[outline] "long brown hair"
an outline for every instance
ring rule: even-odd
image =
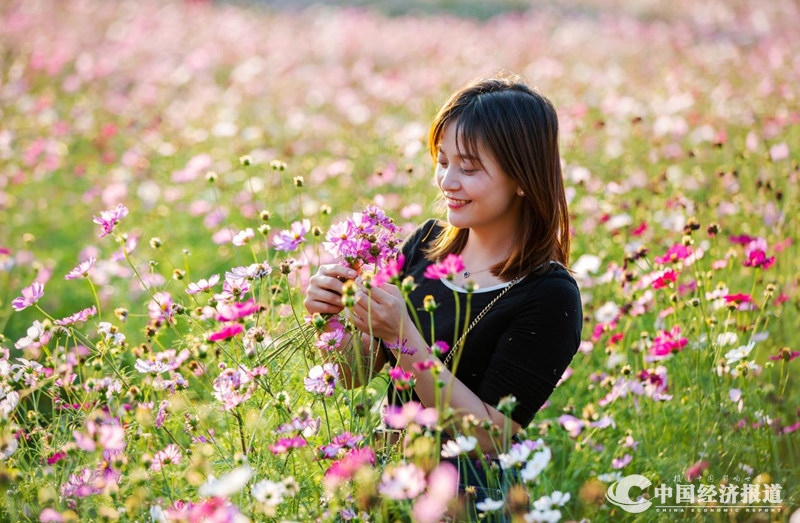
[[[456,144],[465,146],[468,155],[478,158],[479,144],[491,152],[504,173],[517,183],[524,192],[520,232],[514,247],[508,258],[492,266],[491,274],[505,281],[529,273],[541,273],[550,270],[550,260],[556,260],[568,268],[570,244],[569,216],[560,163],[557,113],[550,100],[529,87],[518,76],[503,74],[489,78],[479,77],[451,95],[438,112],[431,126],[428,142],[433,161],[437,162],[438,149],[447,124],[455,123]],[[464,249],[470,229],[460,229],[448,224],[424,252],[429,260],[441,259],[448,254],[458,254]]]

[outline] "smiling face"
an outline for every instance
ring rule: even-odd
[[[436,183],[445,198],[448,209],[448,221],[452,226],[462,229],[466,228],[513,227],[519,221],[522,199],[518,192],[519,186],[502,171],[493,155],[479,143],[477,150],[478,158],[470,158],[461,140],[456,145],[456,125],[453,121],[445,128],[439,145],[436,170]]]

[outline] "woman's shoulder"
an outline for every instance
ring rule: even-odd
[[[521,286],[525,291],[525,295],[521,302],[525,305],[532,305],[545,303],[549,306],[558,305],[574,307],[576,305],[580,308],[581,300],[580,292],[577,282],[566,267],[558,261],[551,261],[549,269],[540,274],[529,274],[522,279],[525,285]]]

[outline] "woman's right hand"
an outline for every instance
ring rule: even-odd
[[[338,278],[353,279],[357,276],[359,272],[337,264],[326,264],[320,266],[317,273],[310,278],[304,305],[309,314],[320,313],[328,313],[335,314],[341,312],[344,308],[341,297],[343,282]]]

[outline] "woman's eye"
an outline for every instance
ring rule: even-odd
[[[471,174],[477,171],[475,170],[477,169],[470,169],[462,167],[461,170],[463,173],[467,174]]]

